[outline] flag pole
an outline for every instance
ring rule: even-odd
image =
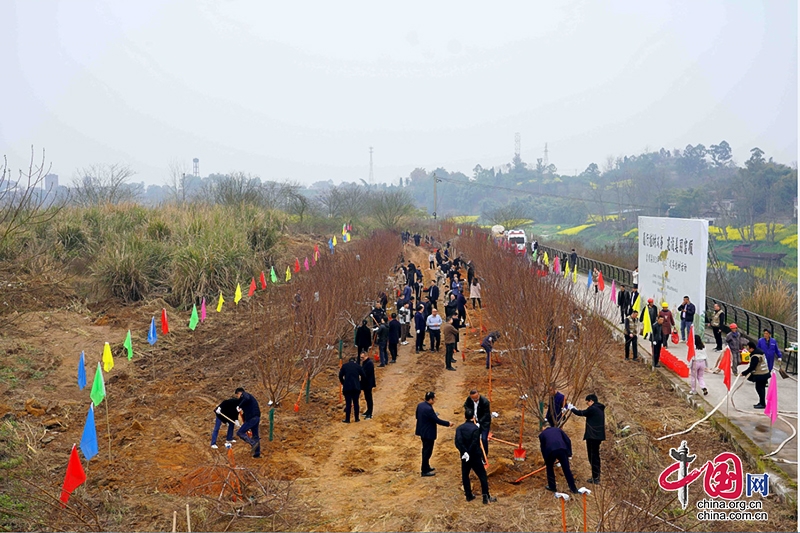
[[[108,404],[108,393],[106,393],[105,401],[105,405],[107,424],[107,430],[109,449],[109,462],[113,461],[112,460],[111,436],[110,429],[109,413]]]

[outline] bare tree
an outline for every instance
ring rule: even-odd
[[[501,225],[507,228],[512,228],[520,226],[530,222],[532,218],[530,215],[530,210],[529,206],[519,203],[512,202],[505,205],[495,207],[484,212],[482,216],[493,225]]]
[[[167,189],[170,200],[179,204],[184,204],[187,200],[188,195],[186,190],[187,176],[189,172],[189,168],[187,164],[177,160],[173,160],[168,166],[168,176]]]
[[[375,192],[370,195],[368,202],[370,212],[380,227],[389,230],[396,229],[404,218],[410,215],[413,211],[413,203],[409,194],[404,190],[397,189],[395,190],[387,190]]]
[[[108,165],[103,164],[90,166],[79,170],[76,184],[71,191],[72,200],[77,204],[83,206],[88,206],[108,204],[116,204],[135,201],[142,192],[142,187],[138,184],[129,184],[128,180],[136,173],[127,165],[116,163]]]
[[[345,201],[344,194],[341,188],[336,186],[327,189],[319,193],[316,198],[316,202],[319,206],[324,215],[330,218],[341,216]]]

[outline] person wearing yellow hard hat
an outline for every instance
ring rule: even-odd
[[[661,325],[663,337],[663,345],[664,347],[668,346],[670,334],[675,329],[675,321],[672,313],[669,309],[669,306],[667,302],[663,302],[661,305],[662,308],[658,315],[664,319]]]

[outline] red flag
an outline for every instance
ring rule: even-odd
[[[265,273],[262,271],[260,275],[260,281],[262,289],[263,290],[265,290],[267,287],[266,279],[265,277]]]
[[[319,257],[319,249],[318,244],[315,244],[313,258],[315,262]]]
[[[255,292],[257,288],[256,282],[254,276],[251,281],[251,282],[248,293],[248,297],[252,297]]]
[[[68,464],[62,489],[60,500],[62,503],[62,509],[66,505],[71,494],[75,489],[85,482],[87,478],[78,455],[76,446],[73,445]]]
[[[162,308],[161,324],[162,334],[168,334],[169,332],[168,320],[166,310],[165,308]]]
[[[599,272],[598,281],[598,287],[600,291],[604,291],[605,286],[604,281],[603,275],[601,271]]]
[[[730,347],[726,347],[722,358],[720,363],[720,367],[722,367],[724,373],[724,377],[723,381],[729,392],[731,387],[731,363],[732,365],[731,356],[732,358]]]
[[[300,271],[300,266],[299,259],[296,258],[296,260],[294,268],[294,272],[297,273]]]
[[[687,345],[688,349],[687,354],[687,361],[690,362],[696,353],[695,349],[694,334],[694,328],[692,324],[689,330],[689,339],[687,339]]]

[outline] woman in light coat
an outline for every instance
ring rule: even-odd
[[[481,286],[477,278],[473,278],[472,283],[469,288],[469,292],[470,298],[472,302],[472,307],[474,311],[476,302],[477,301],[479,309],[482,309],[481,296]]]
[[[705,351],[705,347],[700,336],[696,334],[694,337],[695,349],[695,354],[691,362],[691,368],[690,372],[691,376],[691,394],[696,394],[696,390],[698,383],[704,395],[709,394],[704,380],[704,374],[707,363],[707,355]]]

